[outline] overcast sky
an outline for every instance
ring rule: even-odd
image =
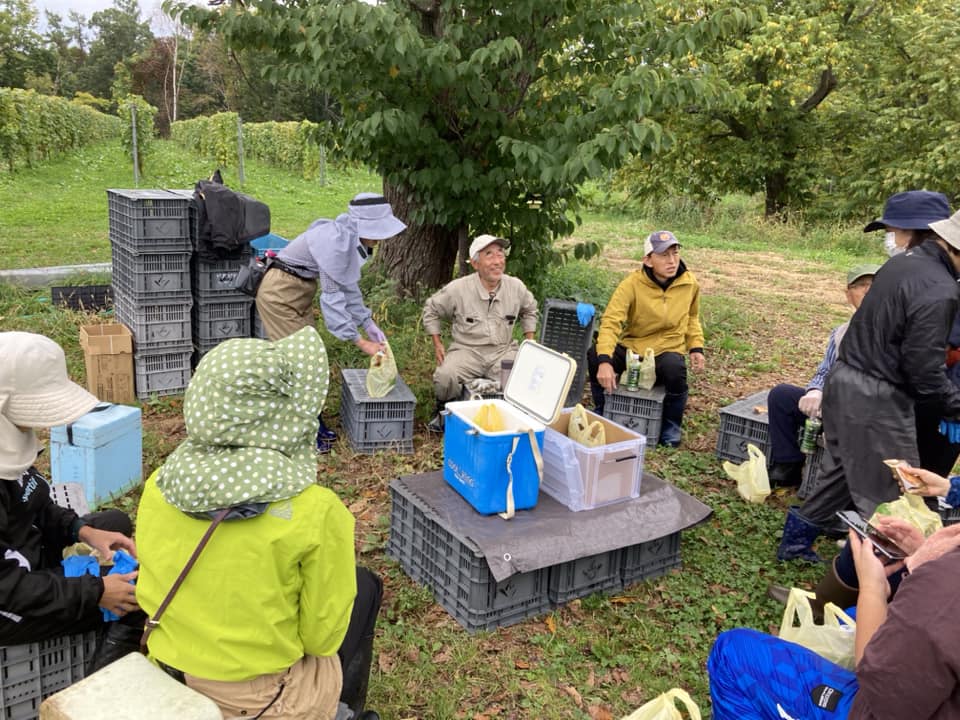
[[[45,27],[45,9],[58,14],[65,20],[68,18],[70,10],[75,10],[89,20],[93,13],[113,6],[112,0],[33,0],[33,4],[37,9],[41,28]],[[141,13],[141,20],[150,20],[155,34],[159,26],[153,18],[162,14],[160,7],[162,0],[138,0]]]

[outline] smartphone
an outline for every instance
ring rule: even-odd
[[[836,513],[839,518],[862,538],[870,539],[874,547],[875,554],[891,560],[900,560],[906,558],[908,554],[889,537],[865,520],[856,511],[840,511]]]

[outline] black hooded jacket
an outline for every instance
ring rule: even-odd
[[[839,360],[865,374],[885,381],[903,390],[923,409],[947,418],[960,418],[960,389],[948,379],[945,373],[946,344],[952,326],[960,308],[960,287],[957,273],[947,252],[936,241],[929,241],[887,261],[876,275],[870,290],[852,318],[839,350]]]

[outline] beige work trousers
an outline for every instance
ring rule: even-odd
[[[305,327],[315,327],[314,300],[317,289],[317,280],[305,280],[275,268],[270,268],[262,280],[255,299],[257,312],[270,340],[282,339]]]
[[[460,399],[463,384],[477,378],[485,378],[499,382],[500,378],[500,363],[502,359],[514,359],[518,348],[516,341],[504,347],[488,346],[477,348],[466,347],[454,343],[446,352],[444,362],[436,368],[433,377],[435,391],[438,402],[443,403]]]
[[[265,718],[282,718],[286,720],[331,720],[335,718],[342,685],[342,672],[338,655],[319,657],[307,655],[287,670],[277,673],[259,676],[246,681],[227,682],[204,679],[185,674],[186,684],[192,689],[208,697],[217,704],[226,720],[254,717],[275,698],[283,682],[283,690],[276,701],[261,717]]]

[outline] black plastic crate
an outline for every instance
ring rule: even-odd
[[[738,462],[748,460],[747,444],[752,443],[769,456],[767,397],[769,390],[763,390],[720,409],[720,426],[716,453],[718,458]]]
[[[111,285],[82,285],[78,286],[51,286],[51,300],[54,305],[80,311],[95,311],[107,309],[113,305],[113,293]]]
[[[552,603],[559,604],[596,593],[607,593],[614,592],[622,588],[622,549],[616,549],[607,552],[577,559],[549,567],[549,583],[548,594]]]
[[[123,244],[130,252],[184,250],[189,252],[191,248],[190,234],[189,199],[175,192],[167,190],[131,190],[107,189],[108,205],[109,233],[112,242]]]
[[[30,644],[0,647],[0,718],[7,720],[36,720],[42,700],[84,678],[85,666],[91,659],[95,649],[97,636],[96,631],[83,634],[72,635]]]
[[[592,321],[586,326],[581,325],[577,317],[577,302],[554,299],[545,300],[539,342],[543,345],[573,358],[577,364],[573,380],[564,405],[568,407],[581,402],[583,395],[587,372],[586,356],[593,339],[593,331],[594,325]]]
[[[660,576],[672,569],[681,566],[680,546],[681,542],[681,531],[670,535],[627,547],[622,550],[622,583],[625,587],[635,582]]]
[[[662,422],[663,404],[665,393],[663,386],[655,385],[652,389],[627,390],[619,386],[611,393],[606,395],[603,416],[608,419],[646,437],[648,447],[654,447],[659,440]]]
[[[398,378],[396,387],[383,398],[371,398],[366,389],[366,369],[343,369],[340,414],[349,445],[357,452],[368,454],[381,450],[389,450],[409,454],[413,452],[413,423],[416,398],[402,378]]]
[[[816,488],[821,478],[821,462],[825,451],[822,445],[822,433],[818,439],[818,445],[815,453],[811,455],[805,455],[805,459],[801,484],[797,492],[798,499],[803,500],[810,496]]]

